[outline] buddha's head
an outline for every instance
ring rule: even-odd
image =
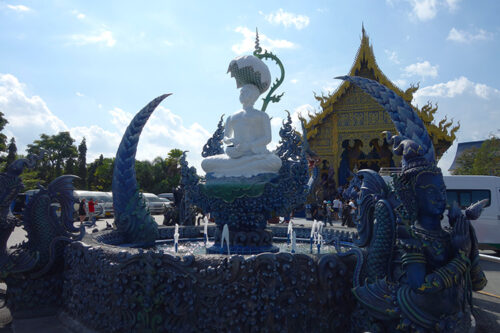
[[[232,77],[236,78],[237,88],[242,88],[240,94],[240,101],[244,106],[252,106],[260,95],[266,91],[269,87],[271,82],[271,76],[268,68],[262,60],[252,55],[245,55],[247,56],[236,57],[229,65],[228,72],[230,72]]]

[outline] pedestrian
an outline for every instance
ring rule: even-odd
[[[86,205],[84,197],[80,202],[79,205],[78,213],[79,213],[80,222],[83,222],[85,219],[87,214],[86,211]]]
[[[350,218],[348,222],[348,227],[354,227],[354,224],[356,212],[357,208],[355,202],[354,204],[354,199],[352,199],[349,201],[350,213]]]
[[[348,221],[350,217],[350,209],[349,202],[346,200],[344,200],[342,204],[342,226],[348,225]]]
[[[332,205],[331,201],[327,201],[326,208],[326,222],[333,226],[332,215],[333,211],[332,209]]]
[[[333,204],[334,220],[338,221],[340,217],[339,213],[342,205],[341,201],[340,201],[338,196],[334,198]]]
[[[319,220],[319,215],[318,210],[319,212],[318,204],[315,202],[314,201],[311,205],[311,218],[314,220]]]
[[[88,203],[89,216],[89,220],[93,223],[90,225],[94,225],[96,221],[95,220],[95,203],[92,198],[91,197]]]
[[[319,206],[318,211],[318,221],[325,223],[326,215],[326,201],[322,201],[324,202]]]

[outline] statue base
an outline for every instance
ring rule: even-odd
[[[229,254],[240,254],[244,255],[257,254],[265,252],[277,253],[279,251],[278,247],[272,245],[272,232],[267,229],[257,229],[259,230],[245,231],[229,231]],[[228,246],[226,242],[221,247],[222,229],[217,228],[215,235],[215,241],[214,245],[206,250],[208,254],[228,254]]]

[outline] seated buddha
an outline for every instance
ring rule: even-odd
[[[269,69],[261,60],[254,56],[243,56],[235,59],[230,63],[228,71],[236,79],[237,88],[241,88],[239,99],[243,108],[227,118],[224,129],[225,154],[216,155],[205,158],[201,164],[208,177],[250,177],[262,174],[269,174],[278,173],[281,166],[281,159],[269,151],[266,147],[272,140],[270,118],[266,113],[254,108],[254,104],[260,95],[269,88],[271,80]]]

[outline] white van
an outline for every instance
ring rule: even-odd
[[[500,251],[500,177],[490,176],[443,176],[447,190],[447,202],[448,206],[456,201],[463,210],[470,205],[482,199],[488,199],[488,202],[483,211],[479,219],[471,222],[475,229],[480,248]]]

